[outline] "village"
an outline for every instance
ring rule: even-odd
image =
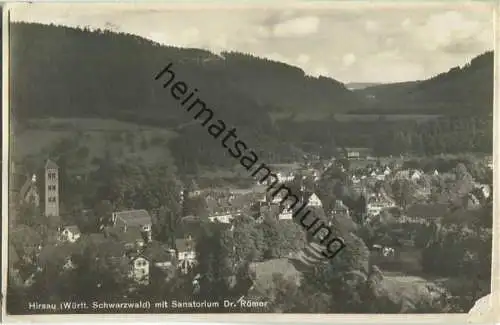
[[[197,267],[200,256],[197,245],[203,245],[197,231],[203,223],[217,225],[233,232],[237,223],[250,216],[255,224],[261,224],[270,218],[282,226],[293,224],[292,212],[286,205],[282,196],[271,197],[259,182],[249,189],[215,188],[199,188],[194,180],[182,187],[179,193],[180,204],[179,229],[174,242],[157,240],[154,229],[159,223],[159,211],[146,209],[110,210],[100,214],[94,231],[82,231],[77,224],[69,224],[60,217],[61,187],[60,177],[61,169],[53,160],[47,159],[44,166],[44,179],[38,179],[36,175],[12,175],[11,202],[9,258],[9,271],[20,287],[28,288],[36,282],[37,277],[58,258],[61,273],[73,270],[79,266],[74,256],[88,241],[102,244],[96,246],[111,264],[117,266],[122,275],[131,281],[130,292],[142,287],[169,281],[176,276],[187,277],[192,284],[187,293],[194,294],[200,290],[200,279],[204,276]],[[275,170],[279,182],[297,188],[309,207],[317,210],[330,225],[339,220],[345,220],[362,228],[382,224],[387,234],[374,238],[363,238],[371,253],[371,258],[382,270],[388,264],[388,271],[404,275],[406,271],[403,261],[405,252],[420,250],[411,231],[396,239],[391,231],[412,225],[440,227],[440,223],[459,218],[476,218],[472,212],[491,203],[491,184],[483,184],[471,178],[468,190],[457,189],[458,200],[443,200],[436,191],[436,183],[443,179],[456,179],[453,171],[441,172],[436,169],[425,171],[421,169],[404,167],[405,163],[396,163],[396,158],[383,165],[379,160],[363,154],[362,150],[350,149],[344,159],[321,160],[313,156],[300,163],[276,165]],[[305,268],[325,262],[313,238],[307,238],[304,244],[290,247],[279,256]],[[15,213],[19,206],[28,207],[23,213],[42,211],[41,216],[47,219],[47,227],[42,231],[30,224],[23,224]],[[336,180],[358,198],[355,202],[339,193],[333,198],[325,198],[322,186]],[[188,206],[192,201],[201,202],[204,208],[196,214]],[[252,262],[254,266],[267,263],[277,256],[268,256]],[[244,291],[249,292],[257,286],[258,277],[254,276]],[[90,209],[82,209],[81,215],[96,214]],[[282,241],[294,241],[285,234]],[[24,181],[13,185],[12,180],[24,179]],[[483,165],[491,167],[491,161],[485,161]],[[100,279],[96,286],[104,285]]]

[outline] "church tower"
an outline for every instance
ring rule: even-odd
[[[58,174],[59,168],[54,162],[49,159],[45,166],[45,217],[55,216],[59,216],[59,176]]]

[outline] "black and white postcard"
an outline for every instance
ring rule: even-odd
[[[138,318],[154,314],[205,314],[208,320],[230,315],[233,321],[277,321],[295,313],[294,322],[304,323],[321,314],[332,323],[339,314],[374,320],[392,317],[401,321],[435,319],[482,310],[483,319],[492,320],[494,292],[493,229],[493,153],[495,6],[493,2],[422,3],[344,2],[275,2],[264,3],[92,4],[39,3],[8,5],[4,9],[4,167],[3,200],[4,314],[7,319],[30,315],[29,319],[133,314]],[[433,314],[415,318],[397,314]]]

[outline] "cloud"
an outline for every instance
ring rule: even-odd
[[[373,80],[377,80],[380,82],[389,82],[402,81],[414,79],[418,79],[424,72],[424,68],[418,61],[416,62],[407,58],[398,50],[389,50],[365,58],[361,63],[361,72],[365,77],[359,80],[369,81]],[[377,75],[377,79],[373,78]]]
[[[403,29],[407,29],[411,27],[412,23],[412,20],[409,18],[404,19],[401,23],[401,26]]]
[[[349,54],[345,54],[342,58],[342,62],[345,67],[346,67],[350,66],[356,62],[356,56],[352,53],[347,53]]]
[[[265,54],[264,57],[266,57],[271,60],[276,61],[288,63],[289,59],[285,56],[281,54],[276,52],[272,52],[272,53]]]
[[[189,46],[194,45],[199,42],[200,38],[200,33],[198,29],[194,27],[190,27],[179,34],[178,38],[176,43],[182,46]]]
[[[483,34],[484,30],[484,25],[475,20],[465,17],[462,13],[455,11],[448,11],[443,13],[431,15],[422,27],[417,30],[417,37],[425,49],[432,51],[449,49],[453,51],[459,48],[461,52],[474,51],[474,47],[481,41],[477,39],[478,35]]]
[[[377,32],[380,28],[380,24],[378,22],[370,20],[369,20],[365,22],[365,27],[366,31],[371,32]]]
[[[210,43],[209,47],[212,51],[219,52],[227,49],[228,41],[225,35],[218,35],[217,37],[213,38],[212,42]]]
[[[297,58],[297,63],[299,63],[301,65],[306,64],[310,61],[310,57],[308,55],[304,54],[300,54]]]
[[[425,5],[384,8],[361,5],[357,8],[341,9],[314,8],[289,6],[264,8],[259,6],[244,10],[214,8],[186,10],[170,8],[148,11],[133,7],[113,6],[99,7],[81,4],[75,5],[35,4],[11,11],[11,19],[47,23],[55,22],[71,26],[88,26],[95,28],[112,27],[122,32],[143,36],[163,44],[183,47],[202,48],[216,52],[227,50],[253,54],[300,67],[309,75],[326,75],[341,81],[395,81],[423,79],[465,63],[478,54],[493,48],[493,18],[491,6],[475,2],[468,5],[456,5],[452,11],[450,5]]]
[[[322,76],[329,76],[330,73],[329,72],[327,68],[323,66],[321,66],[316,68],[315,68],[310,75],[313,76],[317,77]]]
[[[287,20],[283,22],[278,23],[274,25],[272,30],[274,36],[279,37],[288,37],[305,36],[316,33],[318,29],[320,23],[320,19],[315,16],[306,16]]]

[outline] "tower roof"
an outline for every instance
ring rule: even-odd
[[[58,167],[56,163],[49,159],[48,159],[45,166],[45,169],[58,169]]]

